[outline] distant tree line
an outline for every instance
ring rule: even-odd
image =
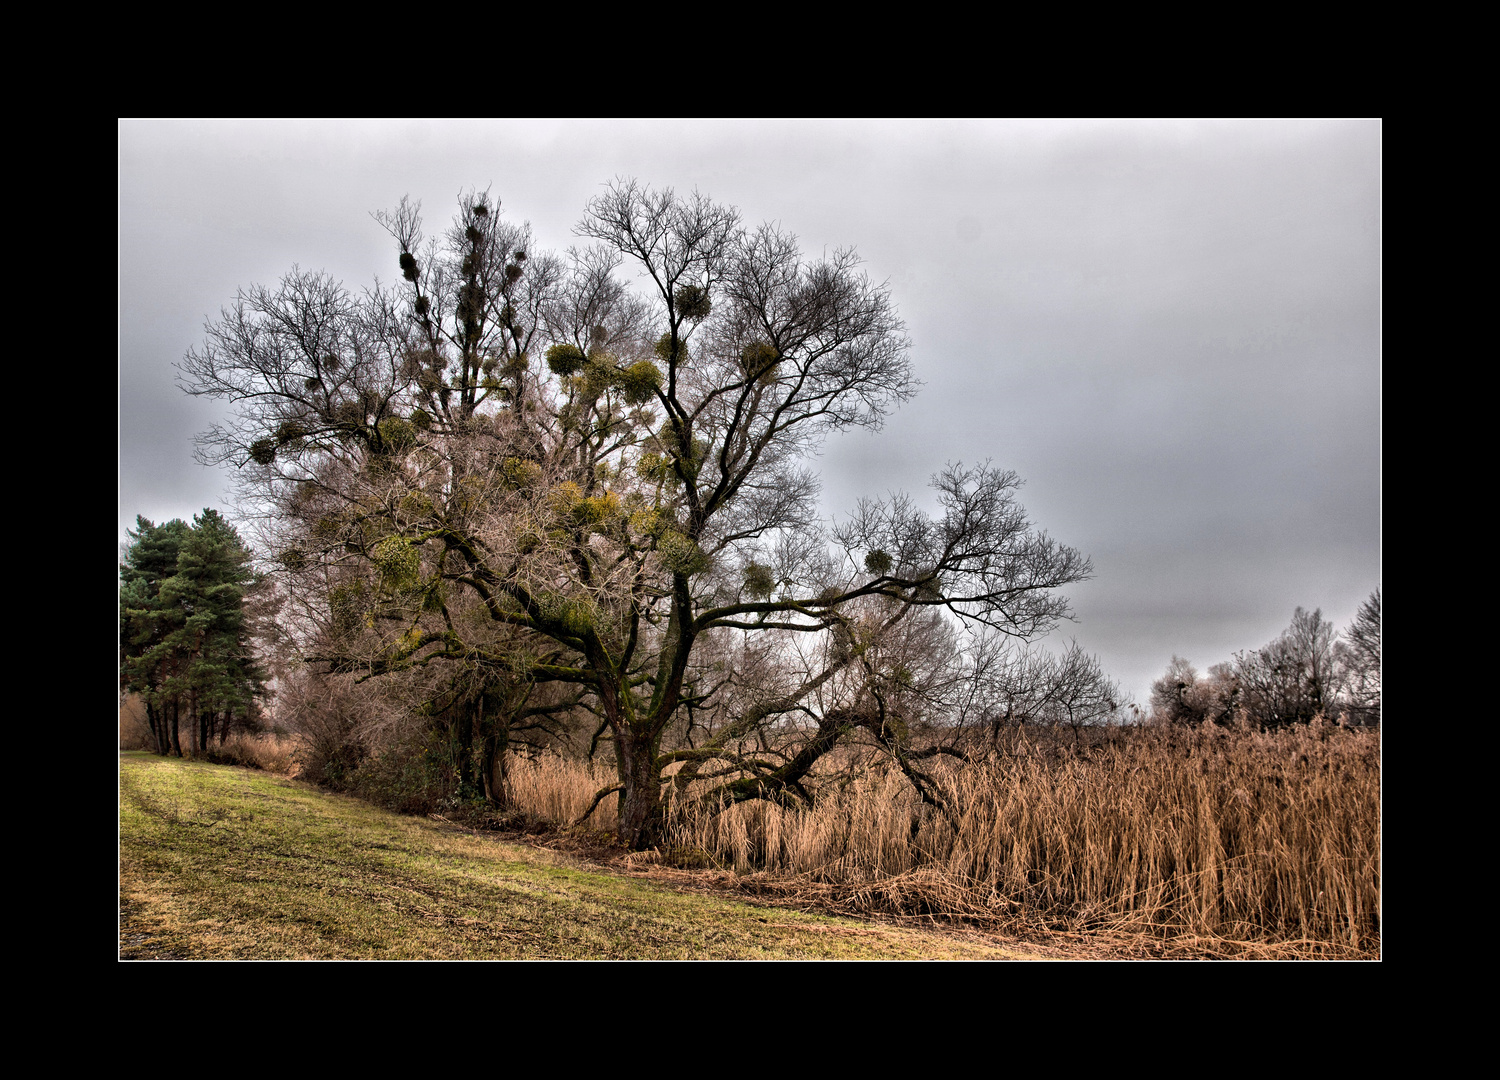
[[[1381,591],[1377,588],[1359,609],[1350,627],[1341,636],[1319,611],[1296,610],[1289,628],[1261,649],[1237,653],[1232,662],[1214,664],[1201,677],[1186,659],[1174,656],[1165,674],[1153,683],[1150,702],[1153,718],[1175,724],[1229,723],[1242,716],[1264,728],[1306,723],[1319,716],[1357,726],[1379,726],[1381,715]]]

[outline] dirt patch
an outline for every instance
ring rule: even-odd
[[[127,897],[122,896],[119,901],[118,918],[118,959],[122,961],[148,960],[153,961],[187,960],[191,957],[160,946],[158,937],[136,917],[135,908]]]

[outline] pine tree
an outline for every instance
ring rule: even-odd
[[[145,703],[149,726],[159,754],[181,753],[177,740],[178,700],[168,685],[174,674],[174,659],[167,638],[175,631],[177,613],[162,605],[161,585],[175,574],[180,547],[192,528],[179,519],[158,526],[138,515],[136,531],[127,533],[131,540],[122,563],[119,608],[121,627],[121,690],[140,695]]]
[[[189,526],[178,519],[158,527],[141,517],[121,569],[122,688],[142,694],[147,704],[148,720],[160,753],[182,754],[180,722],[184,708],[192,720],[190,751],[201,753],[215,736],[222,739],[236,718],[246,718],[264,680],[249,639],[244,607],[247,592],[257,581],[250,565],[252,556],[232,526],[214,510],[207,509]]]

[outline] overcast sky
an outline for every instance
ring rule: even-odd
[[[1093,558],[1096,578],[1069,591],[1078,620],[1064,628],[1142,703],[1175,652],[1202,669],[1276,637],[1298,606],[1321,609],[1341,630],[1380,580],[1380,400],[1381,128],[1379,121],[734,121],[259,122],[122,120],[119,132],[119,543],[140,514],[158,522],[228,505],[228,477],[193,462],[193,437],[220,417],[222,406],[182,394],[173,368],[240,287],[274,283],[293,266],[327,270],[353,290],[399,278],[393,241],[369,215],[408,195],[422,202],[430,233],[446,225],[462,188],[490,188],[510,220],[531,221],[537,248],[565,248],[587,201],[618,175],[736,205],[748,223],[777,220],[812,252],[854,245],[873,279],[886,280],[907,326],[922,392],[875,433],[846,434],[829,443],[821,460],[826,512],[845,515],[861,495],[920,490],[946,462],[991,460],[1025,478],[1022,500],[1039,526]]]

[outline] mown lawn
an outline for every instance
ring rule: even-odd
[[[273,775],[135,753],[120,758],[120,956],[127,959],[777,960],[1026,959],[1027,955],[950,937],[681,893],[654,883],[599,871],[563,855],[454,831],[427,820],[398,816]]]

